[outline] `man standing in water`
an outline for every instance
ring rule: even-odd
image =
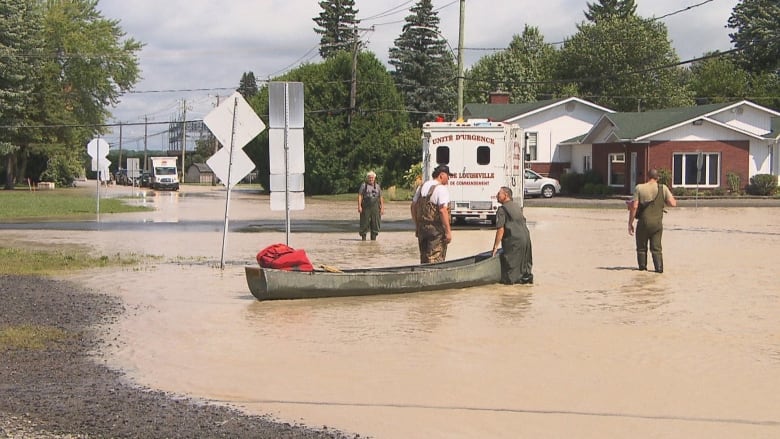
[[[415,224],[421,263],[441,262],[445,260],[447,248],[452,239],[449,208],[450,198],[449,192],[446,186],[449,180],[450,172],[449,167],[445,165],[439,165],[432,172],[432,178],[421,185],[415,193],[411,205],[411,215]]]
[[[373,171],[369,171],[366,176],[366,180],[361,184],[358,193],[358,211],[360,215],[360,225],[359,234],[364,242],[366,239],[366,234],[370,231],[370,236],[372,241],[376,239],[380,229],[381,221],[381,217],[384,213],[384,202],[381,187],[376,181],[376,175]]]
[[[497,199],[501,204],[496,213],[496,231],[492,254],[496,256],[500,244],[503,251],[500,256],[502,273],[501,284],[533,284],[532,263],[532,249],[530,235],[523,212],[523,208],[519,204],[514,202],[512,196],[512,190],[508,187],[501,187],[497,195]]]
[[[630,235],[635,235],[634,220],[638,219],[636,229],[636,246],[638,270],[647,270],[647,253],[649,240],[655,271],[663,274],[662,236],[663,228],[662,222],[665,206],[674,207],[678,204],[667,186],[658,182],[659,174],[656,169],[651,169],[648,174],[648,179],[646,183],[636,185],[633,198],[629,206],[628,230]]]

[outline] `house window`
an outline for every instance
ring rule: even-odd
[[[625,153],[609,153],[608,174],[608,185],[613,186],[625,186],[626,173],[625,158]]]
[[[592,157],[590,156],[583,156],[583,172],[587,172],[591,170],[592,168]]]
[[[436,164],[442,164],[446,165],[450,163],[450,148],[447,146],[440,146],[436,148]]]
[[[476,152],[476,158],[477,164],[482,165],[486,165],[490,164],[490,147],[486,146],[478,146]]]
[[[537,151],[538,133],[534,132],[528,132],[525,134],[526,142],[526,161],[537,161]]]
[[[701,153],[701,168],[699,171],[699,153],[675,153],[673,156],[673,186],[707,186],[716,187],[720,186],[720,153]]]

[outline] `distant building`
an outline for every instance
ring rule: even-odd
[[[216,182],[216,178],[213,171],[211,169],[206,163],[193,163],[188,167],[185,177],[185,183],[208,184],[212,184]]]

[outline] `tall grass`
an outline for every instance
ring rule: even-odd
[[[141,257],[133,254],[124,256],[119,254],[111,256],[93,256],[82,250],[65,248],[57,250],[41,250],[0,247],[0,274],[31,275],[42,275],[65,271],[121,265],[136,265],[140,263]]]

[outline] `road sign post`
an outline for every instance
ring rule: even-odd
[[[140,158],[128,158],[126,162],[127,164],[126,174],[128,179],[130,180],[132,186],[135,187],[136,181],[140,176]],[[140,180],[139,185],[140,187]]]
[[[108,174],[111,162],[107,157],[110,146],[104,139],[99,137],[91,140],[87,145],[87,151],[91,158],[92,157],[91,165],[91,170],[97,172],[96,185],[96,210],[97,222],[100,222],[100,188],[101,182],[105,179]]]
[[[254,169],[255,165],[243,150],[243,147],[265,129],[265,125],[240,93],[236,92],[227,99],[204,118],[204,123],[212,132],[223,147],[207,160],[207,164],[226,187],[226,199],[220,268],[224,270],[224,258],[229,218],[229,210],[231,189],[250,172]]]
[[[305,206],[304,195],[304,175],[305,171],[304,150],[304,106],[303,83],[297,82],[270,82],[269,87],[269,153],[271,204],[271,210],[286,210],[286,241],[289,246],[290,224],[290,210],[303,210]]]

